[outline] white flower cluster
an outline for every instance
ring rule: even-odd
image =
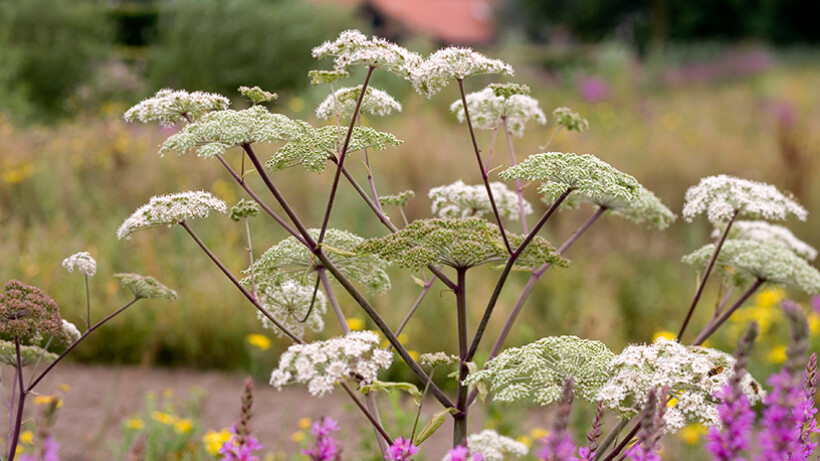
[[[492,213],[492,209],[488,194],[484,185],[468,186],[459,180],[449,185],[436,187],[429,190],[428,195],[432,200],[432,213],[441,218],[459,218],[475,216],[481,216],[488,213]],[[506,184],[499,182],[491,182],[490,186],[499,214],[503,217],[516,220],[519,216],[520,210],[518,195],[507,188]],[[533,212],[531,205],[527,201],[523,201],[525,215]]]
[[[598,397],[607,408],[613,409],[628,417],[636,415],[645,404],[650,390],[668,387],[669,396],[673,398],[669,403],[664,418],[666,431],[675,432],[693,421],[710,426],[720,426],[717,405],[718,401],[715,397],[727,383],[733,372],[734,359],[731,355],[712,349],[696,346],[685,346],[675,341],[660,339],[654,343],[647,345],[631,345],[626,348],[611,361],[610,366],[612,377],[600,390]],[[761,400],[766,394],[754,379],[747,372],[741,380],[741,388],[752,404]]]
[[[697,215],[705,212],[710,222],[716,225],[727,222],[735,215],[753,219],[784,220],[789,215],[794,215],[801,220],[805,220],[808,212],[793,199],[783,194],[772,185],[738,178],[726,175],[719,175],[704,178],[695,186],[690,187],[685,194],[685,202],[682,214],[686,221],[690,221]]]
[[[765,242],[754,240],[740,240],[726,239],[716,262],[717,266],[731,275],[737,285],[743,285],[751,279],[761,279],[771,283],[788,285],[802,290],[810,295],[820,294],[820,272],[806,261],[779,243]],[[714,244],[709,244],[682,258],[683,262],[704,267],[714,251]]]
[[[301,337],[307,327],[316,332],[322,331],[324,327],[324,316],[327,310],[327,303],[325,295],[322,291],[304,285],[292,280],[286,280],[281,283],[268,285],[260,288],[259,296],[262,304],[273,317],[294,334]],[[277,327],[265,316],[261,312],[257,312],[257,316],[262,323],[264,327],[271,329],[278,337],[285,337],[284,332]]]
[[[510,456],[518,458],[527,455],[529,450],[526,445],[509,437],[499,435],[496,431],[487,429],[479,433],[469,435],[467,438],[467,447],[471,454],[470,460],[476,459],[476,455],[481,454],[483,461],[502,461],[506,459]],[[451,457],[448,453],[441,461],[451,461]]]
[[[436,51],[419,65],[411,69],[411,79],[415,89],[421,94],[429,98],[438,92],[455,79],[461,80],[469,76],[483,74],[503,74],[512,76],[514,72],[510,65],[500,60],[489,58],[469,48],[449,47]]]
[[[497,127],[502,118],[506,119],[511,133],[517,136],[523,136],[525,124],[530,120],[534,120],[542,125],[546,123],[547,119],[537,100],[525,94],[499,95],[491,86],[480,91],[465,95],[472,123],[474,128],[479,129],[491,130]],[[466,119],[462,101],[460,98],[451,104],[450,109],[457,117],[462,124]]]
[[[779,244],[789,249],[802,258],[809,260],[814,260],[817,256],[817,250],[796,237],[790,230],[782,226],[769,223],[765,221],[736,221],[733,224],[728,237],[735,239],[746,239]],[[712,238],[718,238],[722,233],[725,226],[716,228],[713,232]]]
[[[350,377],[366,384],[376,380],[379,369],[389,367],[392,362],[392,354],[379,347],[379,336],[373,331],[354,331],[344,336],[306,344],[297,344],[290,346],[286,352],[281,355],[278,367],[271,374],[270,384],[280,390],[283,386],[294,382],[307,384],[309,393],[318,397],[331,392],[336,382]]]
[[[609,201],[608,208],[608,212],[625,218],[637,224],[645,224],[662,230],[666,228],[676,220],[677,216],[667,207],[666,207],[656,195],[641,185],[637,191],[637,196],[634,200],[622,202],[614,201]]]
[[[422,366],[433,367],[455,363],[459,362],[459,358],[458,356],[439,351],[439,352],[421,354],[419,361]]]
[[[86,277],[92,277],[96,274],[97,263],[88,252],[79,252],[64,259],[61,265],[69,271],[67,272],[73,272],[75,269]]]
[[[130,108],[124,115],[125,120],[131,122],[138,120],[143,123],[156,122],[164,126],[170,126],[182,121],[195,121],[208,112],[226,109],[230,103],[229,99],[219,94],[196,91],[192,93],[182,90],[160,89],[153,98],[149,98]]]
[[[207,217],[212,209],[225,214],[227,210],[227,204],[206,191],[189,191],[180,193],[152,197],[148,203],[139,208],[122,223],[117,232],[118,239],[126,238],[130,239],[131,235],[136,231],[164,225],[171,226],[185,220],[196,217]]]
[[[546,337],[521,347],[507,349],[485,365],[484,369],[469,376],[465,381],[469,384],[486,383],[494,394],[494,400],[505,402],[532,401],[543,406],[557,401],[561,396],[566,379],[572,379],[575,394],[590,401],[594,401],[600,388],[609,378],[607,368],[614,355],[602,342],[583,339],[573,336],[561,336],[559,337]]]
[[[318,107],[316,111],[317,117],[321,119],[330,119],[336,117],[350,117],[353,113],[358,99],[361,92],[361,86],[357,87],[342,88],[329,95]],[[367,112],[374,115],[384,116],[389,114],[393,111],[401,112],[403,106],[386,92],[369,86],[361,103],[360,112]]]
[[[346,30],[333,42],[328,41],[312,49],[312,56],[317,59],[329,56],[334,57],[334,71],[341,76],[351,65],[374,66],[406,78],[410,73],[410,69],[420,64],[422,60],[421,56],[382,38],[376,37],[369,38],[357,30]]]
[[[280,141],[289,141],[300,138],[310,133],[314,129],[306,122],[291,119],[284,115],[272,113],[261,105],[256,105],[244,110],[222,110],[206,114],[199,120],[186,126],[179,132],[167,138],[160,148],[159,153],[162,156],[172,151],[181,155],[196,148],[198,157],[209,158],[223,153],[229,148],[245,144]]]
[[[62,319],[63,330],[66,334],[72,341],[76,342],[81,336],[80,332],[76,325],[64,319]]]
[[[566,107],[559,107],[552,112],[556,119],[557,124],[566,127],[566,130],[582,132],[590,128],[587,119],[583,118],[577,113]]]

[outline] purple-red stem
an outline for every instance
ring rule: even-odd
[[[23,370],[20,346],[19,337],[15,336],[14,342],[15,341],[17,381],[19,386],[19,393],[17,405],[17,412],[12,437],[10,444],[9,451],[7,459],[10,461],[14,460],[16,453],[16,449],[19,441],[20,431],[22,424],[23,410],[27,393],[24,389],[23,378]]]
[[[464,441],[467,435],[467,427],[468,405],[467,407],[468,388],[463,382],[466,378],[468,373],[467,362],[467,341],[466,292],[466,268],[457,268],[457,289],[455,290],[457,309],[457,324],[459,359],[459,377],[457,385],[457,397],[456,408],[459,412],[454,417],[453,447],[464,444]]]
[[[719,318],[714,321],[709,323],[699,334],[693,343],[693,345],[700,345],[707,339],[745,302],[766,280],[759,278],[755,280],[755,281]]]

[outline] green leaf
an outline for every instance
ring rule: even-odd
[[[414,446],[420,446],[423,442],[437,431],[445,421],[448,414],[454,415],[459,412],[456,408],[452,407],[438,411],[433,414],[428,422],[416,435],[413,442]]]
[[[367,394],[371,392],[389,392],[394,389],[405,392],[415,397],[422,397],[422,393],[414,384],[405,382],[387,382],[375,380],[370,384],[361,386],[359,389],[363,394]]]

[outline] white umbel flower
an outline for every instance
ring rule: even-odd
[[[123,222],[117,232],[118,239],[130,238],[133,233],[139,230],[165,225],[169,227],[182,221],[193,218],[203,218],[208,216],[212,210],[222,213],[226,213],[228,208],[226,203],[207,192],[201,191],[189,191],[180,193],[152,197],[148,203],[139,208]]]
[[[600,390],[598,397],[607,408],[613,409],[628,417],[635,416],[646,403],[650,390],[668,387],[671,401],[664,417],[666,431],[675,432],[688,423],[696,422],[710,426],[720,426],[716,397],[733,374],[734,357],[718,350],[696,346],[685,346],[675,341],[660,339],[652,344],[631,345],[626,348],[610,362],[612,377]],[[754,379],[747,372],[741,380],[741,388],[752,404],[761,400],[766,394]]]
[[[64,319],[62,320],[63,330],[70,339],[75,342],[82,336],[79,330],[76,325]]]
[[[96,262],[88,252],[80,252],[63,259],[62,266],[70,272],[73,272],[75,269],[86,277],[92,277],[95,275],[97,266]]]
[[[326,297],[322,291],[314,291],[313,287],[309,287],[292,280],[286,280],[280,284],[274,284],[270,286],[260,287],[260,301],[267,311],[278,321],[295,335],[302,336],[308,327],[315,332],[323,331],[324,325],[324,318],[327,308]],[[265,316],[261,312],[257,312],[257,316],[266,328],[272,329],[279,338],[285,336],[284,332],[277,327]]]
[[[333,42],[328,41],[312,49],[312,56],[317,59],[329,56],[334,57],[334,70],[338,73],[346,70],[352,65],[373,66],[404,77],[408,76],[411,69],[420,64],[422,60],[421,56],[383,38],[375,37],[369,38],[358,30],[346,30]]]
[[[779,244],[791,250],[796,254],[801,257],[808,260],[814,260],[817,256],[817,250],[796,237],[790,230],[782,226],[769,223],[765,221],[736,221],[733,225],[729,234],[729,238],[738,239],[746,239]],[[718,238],[721,234],[726,226],[717,228],[713,231],[712,238]]]
[[[294,344],[280,358],[279,366],[271,374],[270,384],[280,390],[283,386],[294,382],[307,384],[309,392],[318,398],[332,391],[334,384],[347,378],[354,379],[364,384],[370,384],[376,379],[379,369],[388,368],[392,362],[392,354],[379,347],[379,336],[373,331],[354,331],[344,336],[306,344]]]
[[[682,216],[686,221],[690,221],[699,214],[706,213],[709,221],[716,225],[728,222],[736,213],[740,216],[753,219],[784,220],[790,215],[794,215],[799,219],[805,221],[808,212],[793,199],[783,194],[772,185],[738,178],[726,175],[705,177],[695,186],[690,187],[686,193]]]
[[[361,92],[361,86],[358,87],[342,88],[327,97],[318,107],[316,111],[317,117],[323,119],[330,119],[336,117],[351,117],[355,109],[356,103]],[[367,112],[374,115],[385,116],[394,111],[401,112],[403,106],[386,92],[369,86],[361,103],[360,112]]]
[[[503,117],[507,121],[510,132],[518,137],[523,136],[525,124],[532,120],[544,125],[547,119],[537,100],[525,94],[514,94],[510,95],[500,94],[493,87],[488,87],[480,91],[467,94],[466,99],[471,120],[474,128],[479,129],[491,130],[496,128]],[[466,120],[462,102],[460,98],[451,104],[450,109],[462,123]]]
[[[467,438],[467,447],[472,455],[470,459],[474,459],[478,453],[483,457],[483,461],[502,461],[511,457],[517,458],[527,455],[529,450],[526,445],[509,437],[499,435],[496,431],[487,429],[479,433],[469,435]],[[441,461],[451,461],[449,453]]]
[[[481,216],[488,213],[492,213],[492,209],[488,194],[484,185],[468,186],[459,180],[449,185],[431,188],[427,195],[432,199],[432,212],[439,218],[461,218],[473,216]],[[493,181],[490,185],[499,214],[503,217],[516,220],[519,216],[520,210],[518,197],[516,193],[508,189],[504,183]],[[531,205],[527,201],[523,201],[525,215],[533,212]]]
[[[511,76],[515,73],[510,65],[500,60],[489,58],[469,48],[449,47],[436,51],[420,65],[411,69],[411,80],[416,91],[429,98],[438,92],[455,79],[461,80],[469,76],[484,74],[503,74]]]
[[[164,126],[170,126],[182,121],[195,121],[208,112],[226,109],[230,103],[227,97],[217,94],[198,91],[190,93],[184,90],[161,89],[153,97],[149,98],[130,108],[123,116],[126,121],[132,122],[137,120],[144,123],[156,122]]]

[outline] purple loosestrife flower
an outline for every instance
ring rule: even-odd
[[[333,418],[325,417],[314,423],[311,428],[311,433],[316,439],[315,443],[311,443],[307,450],[302,450],[303,454],[310,457],[312,461],[336,461],[341,459],[341,450],[337,445],[330,433],[340,430],[338,424]]]
[[[471,456],[470,451],[467,447],[462,445],[458,445],[449,451],[445,456],[442,461],[484,461],[484,456],[480,453],[476,453]]]
[[[571,435],[567,430],[573,399],[573,381],[571,378],[565,380],[558,406],[552,430],[548,436],[543,439],[544,445],[536,455],[540,460],[549,461],[561,461],[569,459],[575,451],[576,447]]]
[[[660,447],[660,440],[663,434],[664,420],[668,388],[664,388],[659,394],[655,389],[650,390],[644,409],[641,420],[641,427],[637,437],[637,441],[625,454],[634,461],[661,461],[658,451]]]
[[[764,401],[766,407],[763,412],[761,423],[761,429],[757,435],[759,452],[755,459],[757,461],[763,461],[779,459],[789,459],[793,455],[801,452],[800,438],[802,431],[802,415],[791,410],[800,405],[802,398],[802,393],[789,373],[784,369],[769,378],[768,383],[773,389]]]
[[[398,437],[394,442],[386,451],[385,459],[389,461],[406,461],[419,452],[419,448],[414,445],[410,439],[406,439],[402,437]]]
[[[722,429],[711,427],[708,434],[706,447],[716,461],[742,461],[746,459],[739,456],[740,452],[749,448],[751,435],[754,422],[754,413],[746,396],[735,386],[730,383],[725,386],[723,392],[724,398],[717,408],[719,417],[723,425]]]
[[[235,435],[220,448],[219,453],[220,455],[224,456],[223,461],[259,461],[260,457],[253,455],[253,451],[261,450],[263,447],[255,437],[247,436],[244,444],[240,445],[237,441],[239,436]]]
[[[817,446],[817,442],[810,442],[811,435],[815,433],[820,433],[815,416],[817,412],[817,408],[815,408],[815,398],[818,391],[817,384],[817,354],[813,353],[811,356],[804,375],[804,396],[800,405],[792,410],[795,417],[801,420],[802,424],[802,431],[800,435],[801,450],[796,455],[796,459],[806,460],[815,450]]]

